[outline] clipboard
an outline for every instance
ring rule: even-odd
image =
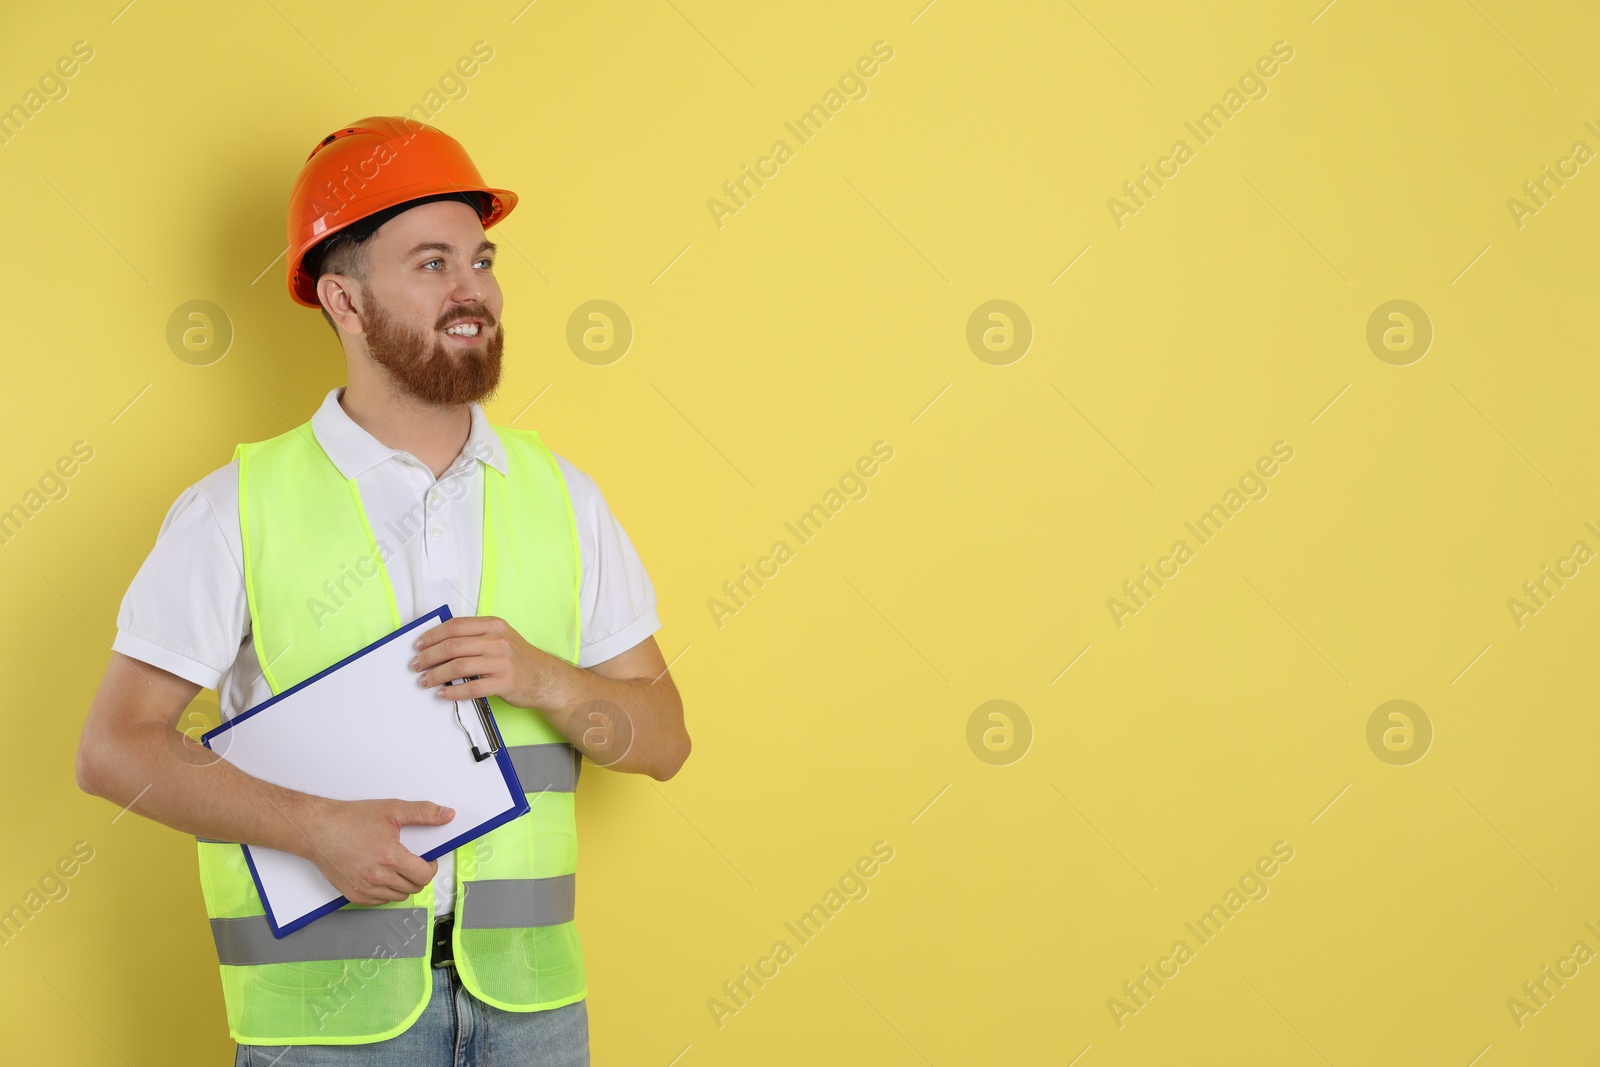
[[[456,818],[441,826],[407,825],[400,830],[400,843],[425,860],[434,860],[531,810],[486,698],[454,701],[454,715],[432,686],[423,690],[408,662],[415,652],[403,635],[451,619],[448,605],[443,605],[207,732],[201,739],[204,746],[253,776],[287,788],[339,800],[395,798],[432,801],[455,810]],[[282,938],[349,903],[310,860],[277,849],[240,844],[275,939]]]

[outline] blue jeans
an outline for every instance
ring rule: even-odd
[[[356,1067],[360,1065],[399,1065],[414,1067],[590,1067],[586,1000],[540,1012],[509,1012],[479,1001],[464,989],[453,967],[433,968],[433,991],[429,1003],[412,1027],[390,1040],[352,1045],[267,1046],[238,1045],[234,1067]]]

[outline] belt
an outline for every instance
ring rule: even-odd
[[[431,954],[431,966],[435,968],[453,966],[453,950],[452,945],[453,915],[440,916],[434,920]]]

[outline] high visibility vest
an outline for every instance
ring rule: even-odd
[[[388,1039],[402,1033],[421,1015],[431,995],[432,884],[405,900],[373,907],[348,904],[279,940],[273,937],[239,843],[197,840],[202,891],[217,950],[231,1037],[243,1044],[358,1044]],[[255,650],[273,694],[282,692],[404,624],[384,564],[394,549],[374,538],[355,481],[342,476],[306,423],[277,437],[236,447],[243,568]],[[574,919],[577,846],[574,794],[582,756],[537,710],[518,708],[493,695],[489,700],[531,811],[442,857],[455,871],[453,956],[461,982],[479,1000],[512,1011],[546,1010],[582,1000],[587,991],[581,943]],[[483,565],[477,614],[502,617],[528,642],[575,665],[579,646],[581,560],[572,505],[557,462],[535,432],[496,425],[508,461],[508,475],[484,463]]]

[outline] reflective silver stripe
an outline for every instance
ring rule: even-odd
[[[204,837],[196,836],[196,841],[201,843],[220,844],[230,844],[235,843]]]
[[[220,963],[224,965],[243,965],[374,958],[412,958],[427,955],[429,947],[427,910],[422,908],[374,908],[335,911],[280,939],[274,937],[265,915],[210,920]]]
[[[514,769],[525,793],[552,791],[569,792],[574,791],[577,779],[580,755],[575,747],[564,742],[532,745],[507,746]]]
[[[460,926],[465,929],[549,926],[573,921],[575,909],[575,874],[549,878],[531,879],[470,880],[463,882],[464,895],[461,903]]]

